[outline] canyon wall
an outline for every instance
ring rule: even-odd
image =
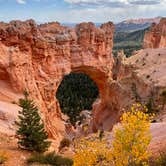
[[[147,103],[152,97],[159,106],[160,96],[161,92],[166,88],[165,66],[166,62],[166,48],[150,49],[148,48],[165,47],[165,34],[166,20],[162,19],[158,25],[152,26],[151,30],[145,34],[144,45],[146,49],[138,51],[131,58],[125,58],[124,52],[119,52],[118,57],[113,59],[112,53],[114,25],[110,22],[103,24],[98,28],[92,23],[83,23],[79,24],[74,28],[70,28],[63,26],[56,22],[38,25],[32,20],[24,21],[13,21],[9,23],[0,22],[0,106],[3,105],[5,112],[8,106],[3,102],[10,102],[10,107],[12,111],[12,103],[17,103],[19,98],[23,96],[23,91],[26,90],[30,93],[30,98],[34,99],[40,110],[41,116],[44,121],[49,136],[55,139],[60,140],[65,133],[65,121],[60,109],[58,101],[55,97],[56,92],[63,78],[63,76],[72,72],[83,72],[92,78],[96,83],[99,89],[100,96],[93,104],[91,127],[91,131],[96,131],[99,129],[111,130],[114,124],[118,121],[121,114],[124,110],[128,110],[133,103],[138,102]],[[166,114],[164,109],[159,119],[166,120]],[[5,116],[0,114],[0,115],[0,120]],[[19,109],[16,105],[13,110]],[[8,112],[12,118],[11,111]],[[16,111],[13,116],[16,117]]]
[[[24,22],[20,21],[12,21],[9,23],[0,22],[0,82],[8,84],[15,94],[19,94],[21,97],[24,90],[28,91],[31,98],[34,99],[40,110],[41,116],[45,123],[45,125],[50,137],[60,140],[65,131],[65,127],[59,104],[55,96],[57,89],[63,78],[63,76],[72,72],[82,72],[90,76],[96,83],[100,92],[99,102],[103,109],[106,109],[105,103],[108,98],[109,81],[107,80],[112,79],[113,56],[112,58],[113,37],[114,27],[113,23],[109,22],[102,25],[97,29],[93,23],[83,23],[79,24],[74,28],[65,27],[56,22],[46,24],[38,25],[33,20],[29,20]],[[17,98],[12,98],[11,102],[18,102]]]
[[[119,51],[118,55],[114,59],[114,66],[112,70],[113,76],[109,84],[109,89],[106,96],[105,102],[104,104],[99,101],[94,103],[93,120],[93,130],[102,129],[111,130],[113,125],[117,121],[120,114],[124,111],[130,110],[132,103],[141,103],[149,106],[153,108],[152,112],[156,110],[158,111],[156,118],[157,122],[166,122],[166,107],[162,106],[162,100],[161,93],[166,90],[166,28],[166,18],[162,18],[159,24],[153,24],[150,30],[145,34],[144,41],[144,45],[145,49],[140,50],[134,52],[132,56],[128,58],[124,55],[123,51]]]
[[[166,18],[162,18],[160,21],[160,23],[158,24],[153,23],[150,29],[150,30],[145,33],[144,42],[144,48],[162,48],[166,47]]]

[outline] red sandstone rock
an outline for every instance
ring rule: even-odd
[[[166,47],[166,18],[163,18],[161,19],[159,24],[152,24],[150,31],[149,31],[145,33],[144,42],[144,48],[162,48]]]
[[[12,102],[14,98],[17,101],[25,89],[29,91],[31,97],[35,100],[41,111],[41,114],[50,137],[55,138],[57,142],[60,140],[65,132],[65,127],[58,102],[54,96],[65,74],[72,72],[83,72],[91,77],[96,83],[100,92],[100,96],[93,105],[93,109],[91,125],[93,131],[101,129],[111,130],[114,124],[118,121],[123,109],[127,110],[135,100],[135,93],[133,89],[133,85],[135,86],[137,95],[146,101],[153,94],[157,101],[161,91],[165,88],[166,79],[165,75],[166,53],[166,49],[147,49],[136,52],[136,55],[126,59],[121,51],[113,66],[114,61],[112,56],[113,36],[114,27],[111,22],[104,24],[99,28],[96,28],[93,23],[82,23],[76,26],[74,29],[61,26],[58,22],[40,25],[36,25],[33,19],[25,22],[17,21],[13,21],[8,24],[4,23],[0,23],[0,99],[4,102]],[[8,88],[3,88],[2,84],[8,85]],[[16,109],[11,107],[11,111],[13,109],[16,115]],[[162,44],[165,40],[161,37]],[[166,120],[162,115],[161,120]],[[11,89],[9,93],[6,89]],[[162,114],[165,115],[165,109]],[[165,20],[163,24],[165,28]],[[162,28],[159,30],[165,31]],[[6,111],[6,106],[3,110]],[[150,75],[149,79],[146,77]]]
[[[35,100],[41,111],[41,114],[46,125],[46,128],[50,136],[57,139],[61,138],[65,131],[65,127],[62,120],[60,108],[57,99],[55,98],[55,94],[60,83],[64,75],[70,73],[71,71],[76,72],[83,72],[89,75],[98,85],[100,93],[101,104],[103,104],[107,98],[109,84],[108,83],[108,78],[112,76],[112,71],[113,61],[112,54],[114,26],[111,22],[104,24],[99,28],[96,28],[93,23],[82,23],[78,25],[73,29],[61,26],[59,23],[55,22],[41,25],[37,25],[32,19],[24,22],[18,21],[13,21],[8,24],[6,23],[0,23],[0,80],[8,82],[13,90],[17,93],[22,93],[25,89],[29,92],[31,97]]]
[[[166,121],[166,107],[162,108],[162,103],[161,94],[166,88],[166,48],[159,48],[157,49],[146,49],[137,51],[134,55],[129,58],[125,58],[123,52],[120,52],[115,60],[113,71],[113,76],[114,80],[110,80],[109,87],[105,93],[104,100],[98,99],[93,105],[93,111],[92,130],[95,131],[99,129],[111,130],[113,126],[118,120],[123,111],[127,111],[131,109],[132,104],[137,102],[141,103],[146,104],[152,99],[156,108],[160,110],[159,114],[156,118],[156,121],[162,123]]]

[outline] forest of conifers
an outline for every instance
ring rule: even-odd
[[[75,125],[76,121],[80,120],[80,116],[79,115],[82,110],[91,110],[93,102],[95,101],[98,96],[98,89],[95,83],[86,75],[82,73],[71,73],[68,75],[64,76],[64,77],[60,85],[56,94],[56,96],[59,101],[61,109],[63,113],[68,115],[72,124]]]

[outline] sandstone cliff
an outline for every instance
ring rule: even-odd
[[[162,48],[166,47],[166,18],[163,18],[161,19],[159,24],[154,24],[156,23],[152,24],[152,25],[150,29],[151,30],[145,33],[144,42],[144,48]]]
[[[25,89],[30,93],[30,97],[35,100],[41,111],[41,115],[45,123],[46,128],[50,136],[57,139],[61,138],[65,130],[65,128],[58,102],[55,97],[55,94],[60,83],[64,75],[70,73],[71,71],[76,72],[83,72],[89,75],[97,84],[99,88],[101,103],[105,102],[105,97],[107,92],[108,86],[107,80],[113,76],[111,71],[113,64],[112,52],[114,25],[110,22],[103,24],[100,28],[96,28],[93,23],[84,23],[78,24],[74,29],[65,27],[56,22],[46,24],[38,25],[32,20],[29,20],[24,22],[20,21],[12,21],[9,23],[0,22],[0,81],[4,84],[8,84],[9,89],[16,94],[16,97],[0,95],[4,102],[17,102],[17,100]]]
[[[90,76],[96,83],[99,89],[100,96],[93,105],[92,119],[90,127],[93,132],[99,129],[111,130],[114,124],[118,121],[120,116],[123,111],[129,109],[133,102],[142,102],[146,104],[152,97],[156,105],[160,105],[160,95],[162,91],[166,89],[165,65],[166,63],[166,48],[152,49],[146,49],[138,51],[131,58],[125,58],[123,52],[119,53],[118,58],[113,60],[112,53],[114,25],[110,22],[102,25],[98,28],[92,23],[83,23],[79,24],[74,28],[65,27],[56,22],[45,24],[37,25],[32,19],[24,22],[18,21],[14,21],[7,23],[0,22],[0,109],[0,124],[3,124],[5,129],[10,128],[13,132],[11,125],[15,120],[19,107],[13,103],[17,102],[25,89],[30,93],[30,97],[34,99],[39,107],[47,130],[50,137],[55,138],[58,142],[65,133],[65,125],[57,99],[55,98],[55,94],[65,74],[72,72],[82,72]],[[155,27],[163,27],[158,29],[159,33],[154,33],[159,35],[160,40],[159,45],[151,45],[154,47],[161,47],[165,41],[161,34],[164,34],[165,21],[161,20],[160,24]],[[156,120],[160,122],[166,121],[166,108],[162,108],[159,116]],[[144,37],[152,43],[155,35],[148,37]]]

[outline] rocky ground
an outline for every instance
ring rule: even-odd
[[[0,134],[0,151],[6,152],[5,153],[7,156],[7,160],[3,166],[27,166],[26,161],[26,159],[31,155],[27,152],[19,149],[17,145],[17,141],[14,137],[1,133]]]
[[[4,166],[41,166],[41,165],[36,163],[32,164],[28,164],[27,161],[27,159],[33,154],[25,150],[20,149],[17,144],[17,139],[13,136],[5,134],[1,132],[0,133],[0,153],[3,152],[7,158],[7,159],[4,164],[1,165]],[[53,151],[54,150],[53,147],[49,149],[49,151]],[[42,163],[42,166],[50,166],[48,165],[43,165]]]
[[[22,97],[22,95],[13,91],[9,83],[2,80],[0,80],[0,132],[2,132],[8,135],[14,135],[15,131],[15,127],[14,123],[17,117],[18,113],[18,112],[20,109],[21,108],[17,105],[18,99]]]
[[[154,103],[156,103],[156,108],[160,109],[159,110],[157,120],[162,122],[166,122],[166,108],[161,106],[162,104],[162,100],[160,96],[162,92],[166,90],[166,48],[160,48],[156,49],[146,49],[138,51],[135,55],[127,59],[124,63],[131,65],[135,68],[134,73],[136,79],[138,83],[137,84],[137,92],[143,99],[145,98],[149,99],[152,98],[154,99]]]
[[[150,144],[149,148],[152,153],[152,155],[156,155],[160,153],[161,152],[166,150],[166,131],[165,133],[166,129],[166,122],[162,123],[153,123],[151,126],[152,139]]]

